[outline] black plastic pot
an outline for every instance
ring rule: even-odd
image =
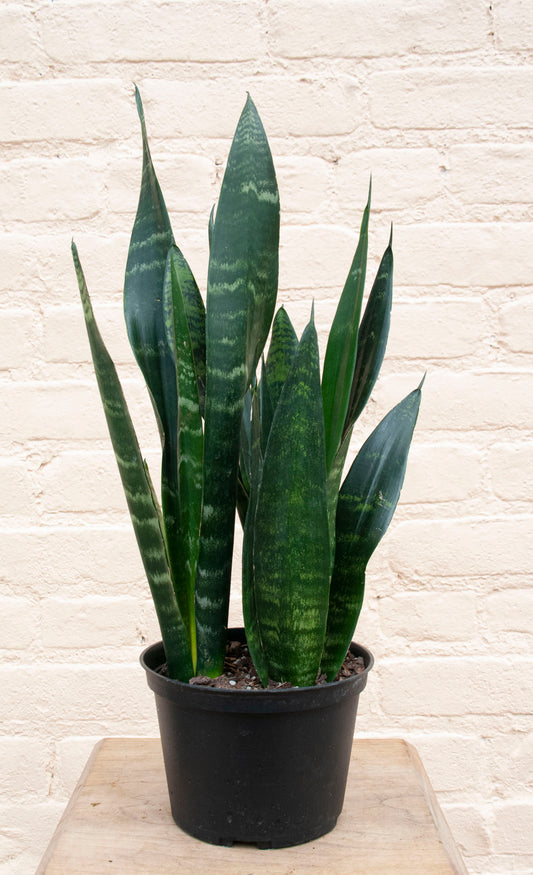
[[[333,829],[343,806],[359,694],[364,688],[374,659],[367,649],[352,643],[351,652],[364,658],[365,669],[361,674],[326,685],[279,690],[223,690],[191,685],[170,679],[157,672],[164,661],[163,644],[159,643],[147,648],[141,655],[141,663],[146,671],[148,684],[155,694],[172,815],[178,826],[194,837],[213,844],[231,845],[236,842],[254,843],[261,848],[277,848],[300,844],[317,838]],[[232,629],[227,631],[230,640],[245,640],[243,629]]]

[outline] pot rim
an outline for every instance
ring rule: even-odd
[[[361,692],[366,685],[367,677],[374,664],[373,654],[365,647],[355,642],[350,643],[350,649],[355,655],[362,656],[365,664],[364,670],[357,674],[324,684],[268,690],[269,689],[224,689],[190,684],[161,674],[156,670],[164,661],[164,643],[160,641],[146,647],[140,655],[139,660],[146,673],[148,685],[155,693],[171,698],[179,696],[195,702],[195,707],[209,707],[209,704],[229,705],[229,700],[235,704],[247,700],[250,704],[255,701],[259,707],[274,703],[290,705],[298,701],[298,707],[306,707],[315,708],[321,701],[341,698],[345,695]],[[229,635],[241,640],[246,631],[241,627],[227,629]]]

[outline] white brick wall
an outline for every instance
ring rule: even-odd
[[[382,381],[358,430],[358,439],[428,371],[421,414],[399,513],[369,570],[367,604],[356,636],[376,653],[376,667],[360,704],[358,727],[362,734],[403,736],[417,745],[472,875],[533,872],[531,691],[533,684],[532,630],[533,302],[531,255],[533,248],[533,9],[526,0],[404,1],[394,0],[139,0],[7,0],[0,7],[0,632],[2,727],[0,739],[0,874],[25,875],[36,867],[93,744],[104,735],[156,735],[155,709],[136,659],[143,643],[159,634],[112,458],[88,352],[69,249],[75,236],[104,335],[116,357],[149,460],[157,457],[152,415],[122,329],[120,291],[140,176],[140,144],[132,82],[141,87],[154,156],[179,242],[205,289],[208,213],[217,193],[230,138],[248,89],[258,105],[272,144],[282,199],[280,298],[302,329],[313,297],[323,340],[351,259],[372,171],[371,270],[375,269],[394,222],[396,292],[389,352]]]

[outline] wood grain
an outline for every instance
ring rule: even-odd
[[[222,875],[303,875],[314,873],[350,875],[468,875],[416,750],[402,739],[366,739],[354,741],[344,808],[335,830],[320,839],[297,847],[279,850],[264,850],[242,845],[229,848],[207,845],[184,834],[173,822],[170,812],[159,739],[112,738],[101,741],[95,748],[36,875],[102,875],[111,871],[123,875],[174,874],[186,875],[206,871]]]

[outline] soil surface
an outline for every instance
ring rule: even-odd
[[[229,641],[227,648],[223,674],[215,678],[211,678],[204,676],[197,676],[190,679],[189,684],[221,689],[258,690],[264,689],[258,676],[247,646],[239,641]],[[364,670],[364,662],[362,657],[353,655],[349,651],[335,680],[339,680],[360,673]],[[272,690],[292,688],[292,683],[270,681],[266,689]],[[326,683],[326,675],[319,675],[316,682],[319,686]],[[159,671],[163,674],[167,674],[165,663]]]

